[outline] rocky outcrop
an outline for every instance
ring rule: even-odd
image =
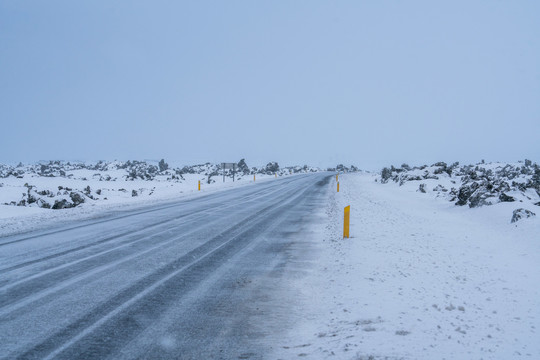
[[[444,162],[436,162],[430,166],[427,165],[412,167],[404,163],[399,169],[393,166],[383,168],[380,174],[380,183],[394,182],[402,186],[409,182],[420,182],[417,192],[430,192],[428,188],[439,197],[445,198],[459,206],[469,205],[470,209],[499,203],[518,202],[530,203],[535,205],[540,203],[540,166],[529,160],[515,164],[492,163],[488,164],[483,162],[473,165],[461,165],[457,162],[450,165]]]
[[[534,216],[536,216],[536,214],[529,210],[522,208],[521,208],[514,210],[513,213],[511,220],[511,223],[514,223],[520,220],[520,219],[527,218]]]

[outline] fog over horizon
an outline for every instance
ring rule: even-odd
[[[230,162],[245,158],[248,166],[259,166],[274,160],[284,166],[305,164],[327,168],[340,163],[376,171],[386,166],[433,164],[438,161],[469,163],[500,161],[513,163],[526,158],[540,163],[540,3],[533,1],[511,2],[458,1],[450,3],[415,1],[405,3],[340,1],[258,2],[239,1],[202,3],[125,1],[115,2],[24,1],[0,3],[0,118],[1,122],[0,163],[29,163],[41,160],[91,161],[102,160],[165,160],[172,165]]]

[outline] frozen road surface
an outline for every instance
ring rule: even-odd
[[[289,302],[294,300],[294,289],[287,289],[287,280],[300,274],[303,266],[309,266],[310,247],[301,230],[314,221],[314,214],[325,201],[330,174],[319,173],[289,177],[170,204],[117,214],[113,216],[34,233],[0,238],[0,358],[11,359],[168,358],[191,359],[263,358],[270,343],[295,320],[286,314]]]

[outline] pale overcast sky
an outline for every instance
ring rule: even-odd
[[[40,160],[161,159],[176,163],[236,161],[244,156],[250,166],[277,160],[281,165],[304,164],[327,166],[341,162],[369,169],[406,162],[412,165],[440,161],[516,161],[526,158],[540,162],[540,1],[108,1],[0,1],[0,119],[1,123],[0,162],[31,162]]]

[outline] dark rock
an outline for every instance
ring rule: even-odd
[[[514,223],[518,221],[523,218],[528,218],[534,216],[536,216],[536,214],[531,211],[528,210],[523,208],[520,208],[513,211],[513,215],[511,221],[511,223]]]
[[[277,162],[269,162],[266,166],[265,170],[266,174],[270,175],[274,174],[274,173],[279,171],[280,168]]]
[[[75,192],[71,192],[70,195],[70,197],[73,203],[73,206],[77,206],[85,202],[85,201],[84,197],[80,195],[81,194]]]
[[[440,184],[438,184],[434,189],[433,187],[433,191],[436,192],[448,192],[448,191],[445,187]]]
[[[522,183],[520,183],[513,181],[512,183],[512,187],[514,187],[523,192],[525,192],[527,188],[526,184]]]
[[[427,184],[423,183],[419,185],[419,187],[418,191],[420,191],[422,193],[426,193],[426,185]]]
[[[415,175],[404,174],[399,177],[396,175],[393,179],[393,181],[397,182],[399,179],[399,185],[402,186],[405,182],[412,181],[419,181],[424,179],[423,177],[416,175]]]
[[[57,209],[71,208],[72,206],[73,205],[66,200],[67,199],[64,199],[60,200],[56,200],[52,207],[52,209],[58,210]]]
[[[134,197],[138,196],[138,192],[136,190],[132,190],[132,197]]]
[[[423,175],[423,179],[431,179],[438,180],[439,178],[440,177],[431,174],[426,170]]]
[[[447,166],[448,165],[444,162],[438,162],[432,165],[433,166],[434,166],[446,168]]]
[[[469,206],[470,208],[474,208],[487,205],[492,205],[491,201],[486,200],[492,196],[482,188],[476,191],[469,199]]]
[[[540,166],[539,166],[536,164],[534,164],[534,173],[531,179],[531,183],[532,183],[531,187],[535,188],[538,192],[540,189]]]
[[[478,188],[479,187],[478,183],[474,182],[470,185],[463,185],[459,190],[457,196],[458,200],[455,204],[461,206],[466,205],[468,200],[472,195]]]
[[[499,197],[499,200],[502,202],[514,202],[515,200],[516,199],[511,196],[509,196],[504,193],[501,193]]]
[[[245,159],[242,159],[238,162],[237,167],[239,172],[244,173],[244,175],[249,175],[250,173],[250,171],[248,165],[246,164]]]
[[[382,169],[381,176],[381,183],[387,183],[390,178],[392,175],[392,173],[390,169],[386,167]]]
[[[496,186],[496,191],[501,192],[506,192],[511,190],[510,185],[505,181],[500,181],[498,184],[497,188]]]
[[[450,199],[451,202],[455,201],[457,198],[458,192],[456,188],[452,187],[449,193]]]
[[[37,202],[37,197],[36,199],[33,195],[29,194],[28,195],[28,204],[31,204]]]
[[[159,171],[162,172],[166,171],[169,167],[170,166],[166,163],[165,163],[164,159],[161,159],[158,164],[159,168]]]
[[[50,209],[51,207],[51,205],[47,202],[42,199],[39,199],[37,202],[38,206],[41,208],[45,208]]]

